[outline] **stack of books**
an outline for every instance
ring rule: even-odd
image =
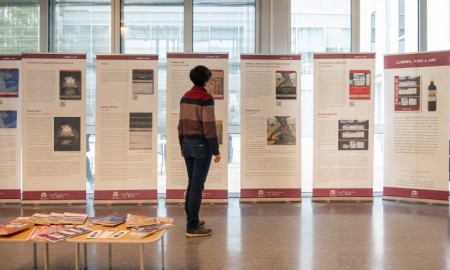
[[[87,214],[73,213],[69,212],[59,213],[53,212],[49,214],[37,213],[33,214],[30,218],[30,221],[37,225],[63,224],[81,225],[85,223],[88,217]]]
[[[36,225],[47,225],[51,224],[52,220],[50,216],[50,214],[36,213],[30,217],[30,221],[34,223]]]

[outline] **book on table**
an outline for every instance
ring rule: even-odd
[[[87,233],[92,231],[92,229],[87,228],[83,226],[71,225],[53,225],[52,224],[53,228],[46,231],[42,231],[37,233],[37,238],[45,240],[52,242],[56,242],[64,240],[81,234]]]
[[[129,234],[130,237],[139,238],[143,238],[156,232],[170,228],[174,226],[175,226],[172,222],[160,220],[158,220],[156,224],[148,225],[138,226],[131,228],[132,233],[131,231]]]
[[[39,225],[62,224],[82,225],[86,222],[87,218],[87,214],[75,213],[67,212],[61,213],[53,212],[49,214],[41,213],[36,213],[32,215],[30,219],[34,224]]]
[[[31,221],[36,225],[47,225],[51,224],[51,219],[50,214],[38,213],[34,213],[30,218]]]
[[[0,235],[7,235],[19,232],[28,228],[34,225],[32,222],[25,221],[16,219],[16,220],[11,221],[4,224],[0,224]]]
[[[109,215],[108,216],[96,217],[91,217],[90,219],[93,224],[108,226],[115,226],[121,224],[125,222],[126,218],[125,216]]]
[[[131,214],[127,214],[126,221],[125,220],[126,226],[127,228],[141,226],[157,224],[158,222],[156,218],[157,217],[153,217],[142,215]]]
[[[68,212],[64,212],[63,217],[60,221],[59,219],[59,224],[68,224],[81,225],[85,223],[88,217],[88,215],[87,214],[75,213]]]

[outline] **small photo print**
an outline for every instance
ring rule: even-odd
[[[370,99],[370,95],[371,87],[370,89],[371,78],[371,74],[370,70],[350,70],[349,73],[349,99],[352,100],[368,100]]]
[[[82,96],[81,95],[82,91],[81,86],[82,86],[81,81],[82,73],[78,70],[59,70],[60,82],[60,91],[59,98],[62,100],[81,100]]]
[[[274,116],[267,118],[267,129],[266,133],[267,139],[267,145],[296,145],[296,133],[295,135],[296,127],[296,122],[294,117],[288,116]]]
[[[80,151],[81,138],[80,137],[80,117],[54,117],[54,151]]]
[[[0,110],[0,129],[5,128],[17,128],[17,111],[15,110]]]
[[[416,112],[421,111],[421,76],[394,76],[394,110],[400,112]]]
[[[294,71],[276,71],[276,99],[296,99],[297,97],[297,73]]]
[[[218,100],[224,99],[224,71],[222,70],[211,70],[212,74],[212,75],[208,83],[207,87],[206,87],[208,91],[215,99],[220,99]]]
[[[0,69],[0,97],[18,97],[19,81],[19,70],[17,69]]]
[[[216,131],[219,143],[219,145],[222,145],[223,143],[223,121],[221,120],[216,120]]]
[[[154,94],[154,71],[151,69],[133,69],[132,72],[132,92],[134,95],[143,94]]]
[[[369,120],[339,120],[338,125],[338,150],[368,150],[369,138]]]
[[[153,116],[151,112],[134,112],[129,114],[129,150],[152,150],[152,128]]]

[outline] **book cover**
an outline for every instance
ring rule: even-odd
[[[146,216],[142,215],[128,214],[126,218],[126,227],[133,227],[140,226],[157,224],[158,222],[156,218],[154,217]]]
[[[110,226],[115,226],[124,223],[126,219],[127,218],[123,216],[109,215],[107,216],[99,217],[95,217],[91,218],[92,223],[99,225]]]
[[[24,221],[16,220],[14,220],[4,224],[0,224],[0,235],[7,235],[19,232],[28,228],[34,225],[33,223]]]
[[[151,225],[133,227],[131,230],[133,231],[129,234],[130,237],[139,238],[143,238],[156,232],[170,228],[174,226],[174,224],[170,222],[166,221],[158,221],[158,223]]]
[[[66,225],[63,226],[59,225],[53,232],[38,234],[38,238],[52,242],[57,242],[63,240],[82,234],[87,233],[92,231],[93,230],[82,226]]]
[[[352,100],[369,100],[371,97],[371,88],[370,84],[371,80],[371,74],[370,70],[350,70],[349,73],[349,99]]]
[[[81,225],[85,223],[88,217],[88,215],[86,214],[74,213],[66,212],[63,214],[63,218],[58,222],[61,224],[66,224]]]

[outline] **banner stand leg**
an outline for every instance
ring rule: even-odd
[[[449,201],[441,200],[428,199],[412,198],[403,197],[387,196],[382,196],[382,199],[385,200],[394,201],[397,203],[403,202],[410,203],[418,203],[427,204],[431,206],[435,204],[438,205],[449,205]]]
[[[360,204],[364,202],[373,202],[373,197],[312,197],[311,200],[313,202],[323,202],[329,204],[333,202],[352,202]]]
[[[255,205],[258,203],[285,203],[289,204],[296,203],[300,203],[302,202],[302,198],[240,198],[240,203],[251,203]]]

